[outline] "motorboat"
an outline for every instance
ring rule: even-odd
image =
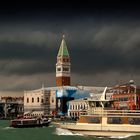
[[[18,119],[14,119],[10,121],[10,126],[16,128],[23,128],[34,127],[38,127],[49,126],[49,125],[51,122],[51,120],[46,118],[20,118]]]

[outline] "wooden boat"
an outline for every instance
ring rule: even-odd
[[[21,119],[17,119],[11,120],[10,125],[11,127],[18,128],[23,128],[34,127],[38,127],[49,126],[49,125],[51,122],[52,121],[46,118],[19,118]]]

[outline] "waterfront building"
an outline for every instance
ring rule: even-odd
[[[85,90],[83,91],[87,91],[89,92],[89,96],[87,96],[83,98],[78,99],[70,101],[69,102],[68,112],[68,116],[75,119],[75,118],[79,118],[82,112],[82,115],[85,111],[86,113],[89,108],[89,106],[88,102],[94,100],[98,102],[101,98],[104,90],[106,91],[105,92],[105,99],[110,100],[112,95],[113,94],[108,93],[107,90],[105,90],[106,88],[107,89],[107,87],[105,88],[103,87],[87,87],[82,86],[79,88],[83,87],[81,88]],[[90,106],[94,107],[93,105]]]
[[[84,98],[80,99],[69,101],[68,114],[69,117],[74,118],[79,118],[80,114],[83,110],[88,110],[89,106],[88,108],[88,105],[86,101],[87,101],[87,98]]]
[[[92,96],[89,94],[94,91],[99,92],[101,89],[101,87],[90,87],[82,86],[82,89],[81,87],[71,86],[59,86],[57,87],[43,87],[39,89],[29,91],[25,91],[24,94],[24,108],[25,114],[34,116],[43,115],[57,115],[55,114],[61,115],[66,114],[68,113],[69,101],[76,101],[73,99],[79,99],[88,97]],[[104,89],[103,87],[102,89]],[[76,108],[75,106],[74,108]]]
[[[105,98],[107,100],[112,100],[113,102],[113,104],[112,109],[121,110],[140,110],[140,87],[136,85],[135,84],[133,80],[131,80],[127,83],[123,84],[114,86],[115,87],[108,87],[106,91]],[[87,106],[87,101],[91,99],[98,101],[99,101],[102,95],[102,91],[101,93],[102,87],[98,87],[94,88],[92,87],[88,88],[89,87],[83,87],[84,91],[85,89],[89,89],[88,90],[90,94],[90,98],[76,99],[78,100],[69,101],[68,114],[68,116],[72,118],[76,118],[80,116],[81,112],[84,110],[88,110],[89,108],[88,104]],[[98,93],[97,91],[98,89]]]
[[[112,99],[115,100],[114,103],[115,108],[117,109],[121,109],[136,110],[134,109],[140,110],[140,87],[136,85],[135,84],[133,80],[128,81],[130,82],[124,84],[118,85],[115,86],[110,89],[110,92],[113,92]]]
[[[85,97],[89,96],[89,92],[88,91],[80,90],[76,87],[72,86],[60,86],[56,87],[43,87],[39,89],[27,91],[24,92],[24,114],[31,116],[54,115],[58,114],[59,115],[66,114],[68,109],[68,101],[76,99],[83,97]]]
[[[67,110],[70,108],[69,104],[73,104],[73,102],[75,107],[79,101],[81,105],[81,108],[85,103],[82,104],[82,100],[90,97],[94,97],[95,93],[97,93],[97,95],[103,91],[104,89],[104,87],[96,87],[92,86],[94,87],[89,86],[91,87],[85,86],[64,86],[60,87],[60,86],[56,88],[56,99],[57,104],[56,109],[58,113],[63,114],[67,114],[67,112],[69,116],[70,112]],[[76,107],[72,108],[71,107],[71,111],[73,112],[77,111],[75,109]],[[109,96],[110,98],[110,93]],[[76,105],[75,103],[76,100]],[[78,107],[77,110],[78,112]],[[79,113],[74,113],[77,114]],[[101,94],[100,95],[101,97]]]
[[[36,116],[51,115],[55,112],[56,106],[56,94],[55,90],[51,89],[52,90],[43,87],[41,88],[36,90],[26,91],[24,93],[24,115],[29,116]]]

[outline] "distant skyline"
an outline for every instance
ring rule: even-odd
[[[71,72],[72,85],[77,85],[75,84],[91,86],[112,86],[120,83],[127,82],[131,79],[135,80],[137,85],[140,85],[140,16],[140,10],[139,8],[140,4],[136,2],[108,1],[105,2],[101,1],[91,3],[89,0],[83,2],[77,1],[68,1],[65,3],[61,1],[43,2],[25,3],[27,2],[13,2],[8,4],[4,3],[0,5],[0,80],[0,94],[14,93],[21,95],[24,90],[31,90],[40,88],[43,83],[46,87],[51,86],[55,86],[55,70],[56,58],[63,34],[65,34],[65,38],[71,59],[72,68]]]

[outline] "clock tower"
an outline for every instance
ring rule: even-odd
[[[70,58],[69,54],[65,40],[65,35],[63,35],[63,36],[60,47],[58,53],[57,57],[56,70],[56,85],[59,86],[70,86],[70,70],[71,72],[70,68],[71,66],[70,62]]]

